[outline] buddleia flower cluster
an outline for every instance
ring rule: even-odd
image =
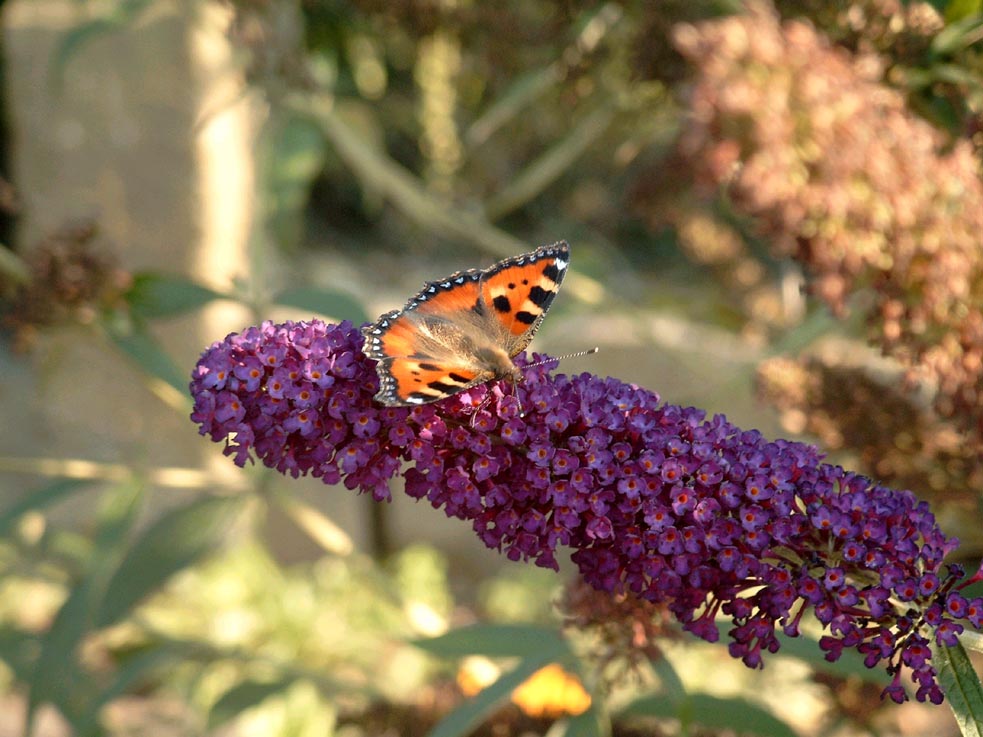
[[[810,25],[800,21],[782,22],[765,3],[751,3],[749,13],[676,28],[675,43],[694,71],[687,99],[688,120],[679,141],[679,156],[706,186],[725,188],[734,208],[751,217],[762,235],[780,251],[795,257],[805,265],[815,292],[841,312],[850,293],[864,287],[874,295],[869,313],[874,339],[884,350],[912,368],[911,380],[927,379],[938,388],[936,408],[943,417],[955,418],[976,442],[983,437],[983,180],[972,143],[963,137],[954,141],[908,109],[904,95],[882,83],[883,62],[873,54],[854,55],[833,45]]]
[[[718,619],[729,620],[729,652],[753,668],[779,648],[778,630],[795,637],[808,611],[828,629],[820,644],[833,661],[847,648],[861,652],[868,667],[884,667],[894,676],[886,695],[903,702],[902,665],[912,670],[918,700],[942,701],[930,655],[931,641],[952,644],[965,626],[980,627],[983,599],[968,600],[956,590],[963,571],[942,561],[958,542],[943,535],[926,503],[823,461],[815,448],[798,442],[772,441],[697,409],[662,403],[656,393],[608,377],[551,375],[546,365],[531,365],[520,355],[523,382],[485,384],[430,405],[385,408],[372,402],[379,385],[374,363],[362,353],[363,335],[349,323],[309,322],[265,323],[215,343],[203,353],[192,375],[193,420],[241,466],[253,458],[292,477],[307,474],[387,500],[399,476],[405,493],[470,523],[480,540],[509,557],[556,569],[560,547],[567,548],[583,579],[597,590],[663,604],[686,630],[710,642],[718,640]]]

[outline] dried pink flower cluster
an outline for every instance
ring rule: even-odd
[[[689,121],[680,140],[680,149],[702,183],[726,186],[735,206],[753,217],[776,248],[801,260],[814,277],[814,290],[836,310],[844,310],[846,295],[860,287],[871,287],[876,297],[870,315],[877,342],[887,351],[939,386],[937,409],[983,438],[983,181],[971,145],[963,139],[943,153],[944,135],[908,110],[902,94],[880,83],[880,64],[874,56],[852,56],[832,45],[806,22],[781,23],[770,8],[758,4],[746,15],[676,28],[675,44],[696,70],[689,98]]]

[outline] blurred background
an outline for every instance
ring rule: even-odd
[[[682,638],[660,611],[631,601],[601,602],[556,574],[501,560],[461,524],[395,493],[387,506],[311,479],[287,479],[260,467],[238,469],[188,421],[190,368],[208,344],[265,319],[369,320],[404,303],[424,282],[564,239],[572,244],[572,271],[532,347],[553,354],[601,346],[597,356],[569,360],[559,370],[609,375],[656,390],[668,403],[697,406],[769,435],[816,442],[835,462],[928,500],[971,570],[983,554],[980,519],[983,343],[983,4],[978,0],[734,1],[406,0],[8,0],[0,5],[0,378],[0,735],[308,735],[603,734],[956,734],[951,712],[932,706],[880,704],[881,679],[855,662],[825,663],[815,642],[791,642],[761,671],[748,671],[717,647]]]

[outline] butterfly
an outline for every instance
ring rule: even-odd
[[[474,269],[457,272],[443,279],[430,282],[401,309],[384,314],[374,323],[363,328],[366,355],[375,361],[380,384],[375,400],[386,406],[419,405],[434,402],[495,378],[521,381],[522,375],[512,359],[529,345],[557,293],[569,263],[569,245],[562,241],[500,262],[486,269]]]

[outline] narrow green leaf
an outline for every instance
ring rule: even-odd
[[[174,574],[196,562],[216,548],[223,540],[223,535],[241,507],[241,500],[237,497],[208,497],[172,511],[160,518],[137,539],[110,580],[95,619],[96,627],[103,627],[113,624],[123,618],[145,597],[160,587]]]
[[[845,650],[837,661],[833,662],[826,660],[824,652],[815,638],[805,635],[793,638],[778,632],[777,636],[781,644],[779,655],[798,658],[817,671],[845,678],[853,677],[869,683],[885,686],[890,682],[890,676],[882,669],[872,669],[865,666],[861,655],[853,650]]]
[[[961,732],[964,737],[983,737],[983,688],[963,646],[959,643],[951,647],[937,645],[932,648],[940,685],[944,692]]]
[[[155,338],[144,329],[136,325],[121,327],[106,321],[105,325],[110,338],[116,346],[142,369],[150,375],[162,381],[185,397],[190,377],[185,372],[179,369]]]
[[[50,74],[52,86],[57,90],[61,88],[65,69],[74,56],[87,44],[99,36],[121,28],[126,24],[135,20],[142,11],[150,4],[151,0],[119,0],[104,17],[74,25],[62,38],[53,55]]]
[[[983,652],[983,633],[972,631],[965,631],[960,636],[960,641],[964,648],[977,652]]]
[[[370,320],[361,303],[353,297],[343,292],[315,287],[292,287],[281,292],[273,299],[276,304],[292,307],[339,319],[347,319],[357,326]]]
[[[687,691],[684,684],[674,668],[667,658],[663,657],[656,660],[650,660],[653,669],[660,681],[663,693],[673,700],[679,700],[687,697]]]
[[[464,208],[453,208],[446,199],[433,195],[415,174],[391,158],[385,151],[365,140],[363,132],[350,125],[339,113],[336,97],[326,94],[306,94],[292,99],[292,103],[317,120],[324,134],[338,156],[352,171],[363,188],[375,190],[408,218],[433,233],[475,244],[488,252],[505,257],[521,252],[528,247],[521,241]]]
[[[84,708],[74,721],[73,725],[79,734],[99,734],[101,711],[106,704],[146,682],[150,681],[152,674],[164,668],[172,666],[182,661],[184,655],[183,651],[173,648],[168,645],[159,645],[132,657],[119,668],[112,676],[110,683],[91,699],[84,704]]]
[[[263,206],[268,228],[282,246],[288,248],[296,246],[304,232],[304,210],[308,202],[312,183],[324,166],[326,144],[323,135],[314,121],[307,117],[281,110],[281,114],[273,117],[261,136],[261,160],[263,164],[262,188]]]
[[[564,137],[554,144],[528,165],[493,196],[488,198],[484,205],[485,218],[494,223],[534,199],[572,167],[577,160],[606,132],[615,118],[615,105],[610,103],[600,105],[571,126]]]
[[[797,733],[787,724],[765,709],[745,699],[733,698],[721,698],[705,694],[693,694],[680,702],[663,696],[648,696],[635,700],[618,713],[620,717],[641,716],[665,719],[680,719],[706,728],[736,730],[741,734],[761,735],[765,737],[797,737]]]
[[[537,655],[522,660],[516,668],[502,676],[471,699],[465,702],[455,709],[436,725],[427,737],[463,737],[469,734],[485,719],[497,709],[500,703],[510,696],[513,691],[533,674],[553,659]]]
[[[930,52],[937,57],[951,55],[978,40],[974,32],[983,25],[983,16],[977,12],[950,23],[934,37],[930,45]]]
[[[85,479],[59,479],[43,487],[30,492],[0,512],[0,535],[7,534],[21,516],[30,511],[46,508],[55,504],[67,496],[90,487],[95,482]]]
[[[563,70],[559,64],[554,63],[547,66],[534,69],[517,76],[512,83],[508,85],[502,95],[485,108],[481,115],[471,125],[464,134],[464,141],[469,149],[477,148],[486,142],[494,133],[520,114],[562,79]]]
[[[603,718],[598,708],[592,707],[581,714],[565,719],[565,724],[558,736],[567,737],[606,737],[611,731],[609,722]]]
[[[563,660],[571,655],[570,645],[556,629],[529,625],[502,625],[478,624],[459,628],[435,638],[411,641],[413,645],[440,657],[460,657],[468,655],[484,655],[490,657],[507,657],[526,656],[531,654],[542,655],[552,660]]]
[[[26,682],[30,679],[41,650],[41,644],[40,637],[33,633],[23,631],[6,625],[0,627],[0,661],[4,662],[13,673],[15,681]]]
[[[214,705],[208,714],[207,731],[211,731],[238,717],[244,710],[258,705],[266,699],[283,692],[294,683],[294,678],[284,678],[279,680],[264,682],[248,680],[238,684],[225,693]]]
[[[125,295],[125,299],[133,314],[138,318],[149,319],[174,316],[195,310],[214,300],[227,297],[181,276],[168,275],[145,272],[135,275],[132,286]]]
[[[77,658],[76,650],[83,637],[93,628],[94,613],[105,589],[106,582],[123,555],[128,536],[141,507],[143,487],[136,481],[113,488],[104,495],[98,515],[98,524],[91,557],[84,577],[73,586],[66,601],[61,606],[50,628],[42,637],[40,654],[28,684],[28,725],[32,725],[34,712],[41,703],[49,702],[56,706],[69,721],[74,722],[78,717],[77,709],[94,697],[94,682],[85,675]]]
[[[944,16],[947,23],[951,23],[983,12],[983,0],[950,0],[945,7]]]

